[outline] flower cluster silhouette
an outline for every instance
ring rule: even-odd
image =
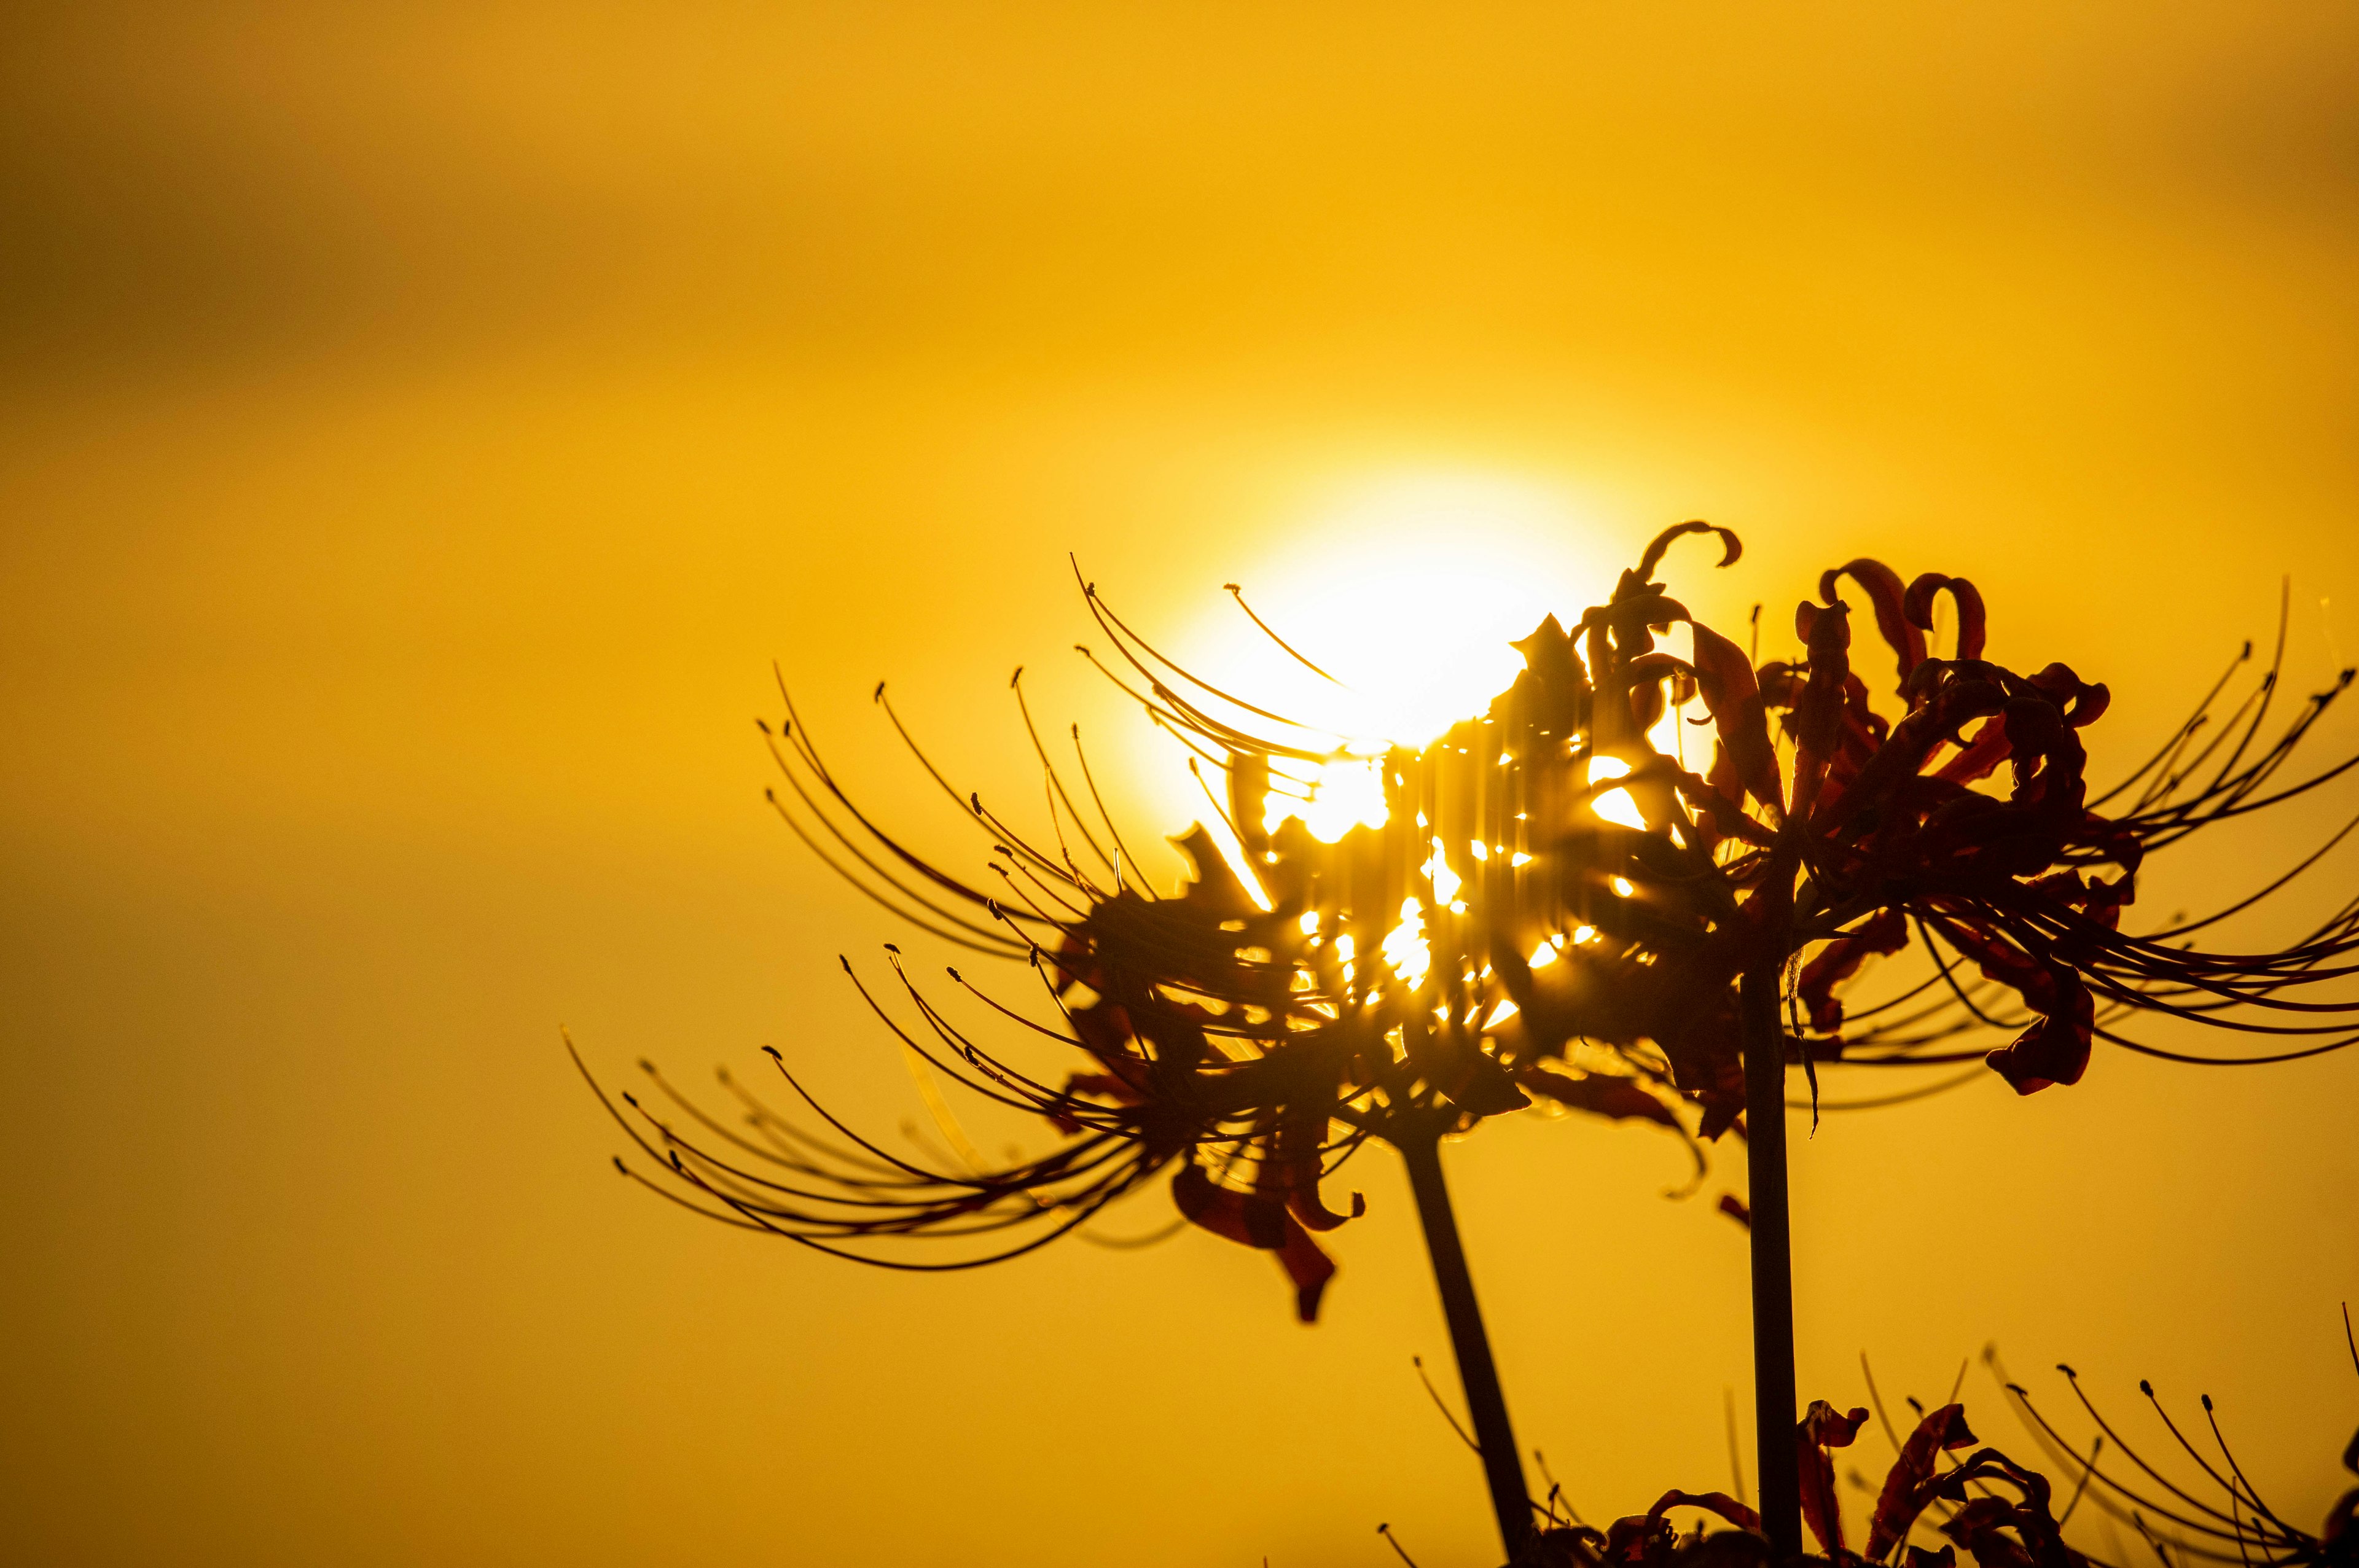
[[[2147,860],[2201,829],[2290,802],[2359,766],[2352,756],[2297,780],[2281,776],[2353,674],[2308,697],[2273,733],[2284,646],[2235,705],[2220,701],[2251,645],[2162,748],[2112,788],[2092,793],[2084,734],[2108,711],[2109,688],[2052,661],[2026,675],[1988,658],[1985,604],[1968,579],[1856,559],[1825,572],[1791,621],[1799,656],[1770,660],[1699,621],[1657,577],[1679,540],[1704,534],[1735,564],[1735,533],[1696,521],[1666,529],[1569,630],[1552,616],[1516,645],[1526,668],[1487,708],[1427,744],[1368,750],[1213,685],[1161,654],[1083,580],[1083,598],[1114,658],[1081,650],[1190,753],[1213,816],[1177,839],[1194,873],[1175,893],[1156,892],[1105,806],[1079,740],[1060,767],[1011,681],[1045,788],[1049,833],[1031,836],[941,774],[877,688],[875,697],[924,769],[990,839],[986,886],[912,852],[842,788],[793,706],[767,735],[786,785],[770,799],[813,852],[882,904],[940,942],[1031,966],[1045,1002],[1028,1011],[947,974],[1006,1029],[1079,1052],[1077,1070],[1042,1077],[962,1026],[888,946],[897,999],[843,968],[878,1018],[929,1069],[985,1102],[1043,1119],[1060,1138],[1047,1154],[986,1161],[945,1114],[946,1158],[900,1154],[833,1117],[770,1051],[801,1112],[788,1116],[723,1075],[735,1107],[724,1120],[647,1066],[655,1095],[607,1102],[652,1166],[624,1173],[709,1218],[888,1268],[952,1271],[1010,1259],[1072,1232],[1164,1171],[1182,1220],[1276,1256],[1310,1322],[1336,1268],[1319,1238],[1364,1210],[1360,1194],[1334,1206],[1322,1187],[1370,1141],[1397,1149],[1408,1169],[1504,1541],[1516,1555],[1538,1530],[1440,1166],[1440,1140],[1532,1103],[1661,1127],[1695,1151],[1733,1131],[1748,1141],[1749,1194],[1722,1200],[1751,1230],[1763,1530],[1788,1556],[1807,1519],[1828,1550],[1819,1461],[1788,1438],[1796,1402],[1784,1125],[1795,1066],[1815,1116],[1822,1071],[1978,1064],[1937,1083],[1830,1105],[1894,1104],[1993,1070],[2023,1096],[2081,1081],[2098,1043],[2179,1063],[2260,1065],[2325,1053],[2359,1040],[2359,899],[2346,901],[2295,942],[2257,953],[2204,947],[2198,938],[2277,893],[2351,829],[2248,896],[2139,932],[2126,923]],[[1382,790],[1382,816],[1322,838],[1305,808],[1335,773],[1358,769]],[[1862,973],[1913,950],[1924,976],[1870,1006],[1846,1005]],[[1873,623],[1888,665],[1854,640],[1854,613]],[[879,1246],[946,1242],[946,1257]]]

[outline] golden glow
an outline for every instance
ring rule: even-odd
[[[1404,899],[1398,913],[1398,922],[1381,942],[1381,952],[1387,965],[1405,986],[1413,989],[1420,984],[1430,968],[1430,948],[1423,933],[1423,914],[1417,899]]]
[[[1382,827],[1387,817],[1381,760],[1345,754],[1335,757],[1306,773],[1285,772],[1292,763],[1275,763],[1272,773],[1283,780],[1265,795],[1264,827],[1271,832],[1288,817],[1299,817],[1312,837],[1324,843],[1337,842],[1356,827]]]
[[[1592,797],[1592,808],[1601,818],[1644,831],[1647,826],[1635,800],[1625,789],[1615,788],[1603,791]],[[1592,783],[1628,776],[1632,769],[1616,756],[1593,755],[1589,764],[1589,776]]]
[[[949,1563],[984,1568],[1392,1562],[1378,1519],[1425,1564],[1501,1561],[1475,1472],[1408,1375],[1447,1344],[1398,1162],[1369,1150],[1330,1184],[1367,1191],[1317,1328],[1294,1325],[1269,1260],[1190,1229],[1142,1254],[1060,1243],[994,1271],[912,1279],[682,1219],[605,1169],[614,1131],[564,1078],[560,1020],[600,1069],[768,1070],[766,1040],[868,1131],[927,1118],[836,954],[874,978],[881,941],[1024,1006],[1033,977],[945,950],[840,885],[760,806],[774,657],[853,793],[946,869],[974,871],[978,838],[867,700],[881,676],[947,775],[1047,839],[1041,776],[1002,684],[1018,662],[1049,751],[1080,721],[1134,879],[1168,892],[1204,793],[1069,644],[1109,652],[1063,568],[1070,549],[1129,621],[1210,679],[1353,735],[1417,734],[1487,701],[1541,613],[1578,614],[1660,525],[1699,514],[1744,532],[1737,568],[1690,539],[1668,563],[1672,591],[1728,634],[1791,658],[1793,602],[1854,555],[1971,576],[1991,600],[1994,656],[2067,660],[2117,696],[2088,743],[2105,778],[2150,755],[2293,579],[2289,690],[2358,653],[2359,243],[2349,160],[2359,15],[2350,5],[1712,6],[1290,6],[358,3],[48,8],[11,35],[0,437],[0,979],[19,1154],[7,1192],[9,1409],[1,1558],[32,1563]],[[1995,1085],[1795,1130],[1803,1398],[1864,1404],[1863,1348],[1892,1401],[1949,1389],[1963,1346],[1995,1338],[2028,1370],[2068,1357],[2184,1389],[2244,1390],[2238,1457],[2305,1526],[2325,1514],[2350,1427],[2335,1302],[2359,1298],[2359,1053],[2234,1075],[2100,1057],[2085,1086],[2019,1101]],[[1750,1427],[1745,1236],[1711,1204],[1662,1202],[1686,1157],[1654,1130],[1504,1118],[1447,1155],[1516,1419],[1603,1518],[1726,1478],[1723,1390]],[[1228,580],[1310,657],[1365,689],[1481,589],[1485,665],[1406,719],[1368,718],[1256,633],[1218,587]],[[2138,904],[2155,917],[2310,847],[2260,817],[2234,847],[2159,857]],[[1939,1258],[1938,1291],[1858,1290],[1899,1237]],[[1977,1432],[2019,1457],[2024,1436],[1977,1364],[1963,1394]],[[1658,1354],[1560,1324],[1603,1287]],[[1174,1217],[1159,1180],[1098,1221],[1109,1236],[1153,1235]],[[1119,1365],[1121,1485],[1103,1485],[1112,1428],[1075,1408]],[[1049,1137],[953,1102],[985,1153]],[[1612,942],[1580,930],[1550,979]]]
[[[1207,810],[1200,820],[1250,900],[1262,911],[1267,912],[1273,907],[1248,853],[1223,815],[1217,810]]]
[[[1242,587],[1256,610],[1290,645],[1335,679],[1323,681],[1273,646],[1229,605],[1189,641],[1194,658],[1276,695],[1269,706],[1345,736],[1418,746],[1483,709],[1524,667],[1511,643],[1528,634],[1549,612],[1569,621],[1612,585],[1596,529],[1569,495],[1547,485],[1506,474],[1436,470],[1405,473],[1348,486],[1286,520],[1277,551],[1242,571]]]
[[[1687,705],[1673,707],[1667,705],[1665,712],[1647,732],[1647,740],[1656,751],[1684,763],[1687,727],[1682,719]]]
[[[1451,906],[1456,903],[1462,884],[1460,878],[1451,870],[1445,858],[1447,849],[1440,839],[1432,840],[1431,854],[1421,869],[1430,881],[1435,903]]]

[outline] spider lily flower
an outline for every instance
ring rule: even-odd
[[[1385,817],[1331,844],[1257,829],[1271,773],[1316,753],[1298,727],[1178,667],[1084,589],[1149,715],[1230,773],[1232,825],[1267,905],[1363,956],[1411,932],[1422,963],[1377,997],[1363,958],[1336,1024],[1370,1009],[1424,1092],[1472,1121],[1507,1106],[1499,1080],[1571,1104],[1657,1090],[1696,1106],[1701,1137],[1749,1128],[1764,1511],[1781,1551],[1799,1552],[1802,1476],[1777,1412],[1793,1408],[1784,1069],[1798,1060],[1817,1107],[1819,1068],[1983,1063],[2023,1095],[2080,1081],[2097,1041],[2174,1061],[2256,1064],[2332,1051],[2359,1039],[2359,902],[2344,904],[2301,940],[2272,954],[2205,951],[2190,939],[2274,892],[2294,873],[2211,915],[2140,935],[2124,927],[2147,857],[2212,824],[2283,804],[2359,765],[2351,758],[2292,784],[2278,775],[2352,676],[2312,696],[2273,741],[2261,739],[2279,684],[2277,663],[2223,724],[2212,712],[2224,678],[2168,746],[2114,789],[2092,795],[2083,733],[2107,711],[2110,691],[2057,662],[2025,675],[1986,657],[1988,610],[1971,581],[1933,572],[1910,580],[1868,557],[1827,571],[1792,619],[1802,658],[1762,663],[1696,618],[1655,579],[1672,545],[1691,533],[1715,535],[1727,567],[1742,550],[1731,531],[1695,522],[1666,530],[1569,633],[1552,617],[1520,644],[1527,669],[1488,709],[1419,752],[1395,748],[1381,762]],[[1846,1015],[1842,990],[1870,964],[1916,947],[1931,972],[1913,992]],[[2172,1019],[2279,1045],[2257,1054],[2186,1051],[2146,1037],[2139,1017]],[[1891,696],[1879,707],[1855,644],[1845,585],[1860,596],[1892,661]],[[1671,735],[1698,700],[1713,746],[1708,768],[1690,768]],[[1566,1094],[1557,1065],[1602,1054],[1623,1076]],[[1143,941],[1121,960],[1144,975],[1167,971],[1176,956]],[[1930,645],[1944,603],[1956,625],[1947,657]],[[1662,644],[1677,627],[1687,632],[1688,657]]]
[[[945,871],[878,825],[843,791],[792,705],[769,740],[786,786],[771,802],[806,844],[875,901],[945,943],[1033,966],[1052,1023],[951,979],[1015,1029],[1081,1053],[1082,1067],[1052,1083],[965,1032],[893,961],[896,1005],[854,984],[922,1070],[1055,1128],[1064,1141],[1044,1156],[986,1162],[938,1107],[947,1151],[909,1160],[836,1122],[777,1061],[803,1113],[784,1117],[733,1083],[735,1126],[669,1089],[608,1103],[650,1162],[625,1172],[715,1220],[890,1268],[961,1269],[1013,1257],[1075,1230],[1165,1171],[1182,1221],[1276,1254],[1308,1322],[1334,1269],[1317,1238],[1364,1206],[1330,1207],[1321,1186],[1371,1141],[1393,1145],[1408,1166],[1497,1514],[1511,1556],[1538,1537],[1440,1162],[1440,1140],[1532,1103],[1665,1127],[1691,1149],[1734,1128],[1748,1133],[1764,1526],[1779,1552],[1796,1554],[1813,1448],[1793,1443],[1785,1067],[1799,1061],[1817,1106],[1819,1069],[1984,1062],[2023,1094],[2079,1081],[2098,1039],[2169,1060],[2267,1062],[2332,1050],[2359,1038],[2359,1002],[2332,989],[2359,970],[2359,901],[2277,953],[2205,952],[2190,938],[2270,895],[2302,869],[2208,916],[2136,935],[2123,925],[2146,858],[2210,824],[2278,806],[2359,765],[2357,757],[2289,785],[2277,779],[2351,672],[2264,742],[2278,665],[2220,723],[2216,687],[2171,741],[2114,790],[2091,796],[2082,733],[2105,713],[2110,693],[2058,663],[2025,676],[1985,658],[1987,610],[1970,581],[1857,559],[1825,574],[1792,622],[1803,657],[1765,662],[1699,621],[1655,578],[1679,539],[1709,533],[1734,564],[1736,535],[1696,522],[1665,530],[1570,631],[1551,616],[1516,646],[1527,666],[1506,693],[1430,744],[1369,751],[1214,686],[1168,659],[1082,584],[1113,660],[1081,651],[1189,752],[1223,835],[1201,826],[1179,840],[1195,875],[1176,895],[1155,893],[1101,798],[1076,729],[1070,764],[1054,758],[1011,681],[1043,783],[1049,833],[1030,838],[937,770],[876,688],[875,699],[923,769],[986,838],[991,886]],[[2128,1033],[2142,1013],[2283,1042],[2258,1056],[2182,1052]],[[1932,972],[1913,992],[1849,1011],[1845,989],[1869,965],[1915,947]],[[1847,583],[1864,597],[1896,676],[1881,708],[1855,663]],[[1311,830],[1322,790],[1357,777],[1383,804],[1335,833]],[[1941,604],[1957,622],[1949,657],[1930,647]],[[1687,765],[1687,729],[1709,734],[1710,763]],[[945,1244],[951,1257],[909,1255],[899,1243]]]

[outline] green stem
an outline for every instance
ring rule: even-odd
[[[1439,1288],[1463,1390],[1502,1539],[1510,1563],[1522,1559],[1532,1531],[1532,1509],[1516,1441],[1468,1269],[1440,1162],[1438,1136],[1411,1134],[1397,1144],[1407,1163],[1436,1283]]]

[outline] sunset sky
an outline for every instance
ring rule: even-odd
[[[1180,764],[1070,650],[1093,633],[1067,555],[1135,624],[1235,681],[1290,679],[1223,583],[1409,730],[1483,702],[1540,613],[1576,617],[1662,524],[1701,516],[1743,533],[1741,566],[1675,553],[1669,580],[1701,614],[1779,635],[1821,569],[1860,555],[1972,577],[1991,602],[1993,656],[2110,682],[2093,776],[2142,762],[2288,593],[2288,684],[2312,691],[2359,654],[2359,19],[2338,5],[80,5],[12,11],[0,74],[0,1077],[18,1155],[0,1200],[0,1559],[30,1564],[959,1563],[962,1568],[1383,1564],[1382,1521],[1429,1567],[1496,1561],[1479,1476],[1411,1370],[1450,1359],[1398,1160],[1372,1149],[1332,1184],[1367,1194],[1317,1326],[1299,1326],[1270,1260],[1198,1232],[1136,1253],[1066,1243],[998,1269],[936,1279],[873,1271],[693,1221],[614,1177],[618,1138],[564,1057],[561,1025],[598,1072],[753,1070],[772,1044],[843,1114],[892,1138],[923,1104],[837,964],[897,938],[931,973],[945,958],[829,876],[763,806],[776,661],[847,781],[930,853],[975,868],[987,848],[905,755],[868,697],[880,677],[948,774],[1020,812],[1040,793],[1006,685],[1017,664],[1044,719],[1079,722],[1135,842],[1184,830],[1202,803]],[[2359,1053],[2247,1072],[2169,1066],[2101,1048],[2084,1083],[2019,1100],[1995,1077],[1901,1108],[1792,1123],[1802,1396],[1864,1403],[1864,1350],[1886,1394],[1937,1401],[1987,1342],[2052,1407],[2068,1360],[2117,1418],[2146,1417],[2135,1383],[2216,1399],[2245,1469],[2288,1519],[2316,1524],[2359,1406],[2336,1303],[2359,1298]],[[1733,1145],[1702,1199],[1666,1202],[1688,1159],[1658,1131],[1517,1116],[1446,1150],[1515,1420],[1593,1520],[1730,1481],[1724,1398],[1750,1428],[1745,1236],[1709,1199],[1744,1176]],[[2145,920],[2250,892],[2359,809],[2355,786],[2159,860],[2140,885]],[[2234,944],[2281,942],[2350,893],[2350,843]],[[1962,1395],[1984,1439],[2031,1450],[1977,1359]],[[1142,1234],[1170,1217],[1158,1183],[1105,1227]],[[2337,714],[2315,759],[2359,749],[2359,716]]]

